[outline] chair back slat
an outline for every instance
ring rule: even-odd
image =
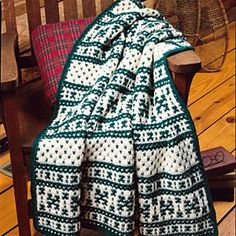
[[[83,14],[84,18],[89,17],[97,16],[96,15],[96,7],[95,0],[82,0],[83,8]]]
[[[74,19],[78,18],[77,5],[77,0],[65,0],[63,1],[64,7],[64,12],[65,20]]]
[[[59,22],[59,13],[58,0],[45,0],[45,9],[46,19],[46,23],[54,23]]]
[[[39,25],[41,25],[41,21],[40,6],[39,0],[26,0],[26,5],[28,21],[29,28],[29,32],[31,32]]]
[[[101,9],[102,11],[109,7],[113,2],[113,0],[101,0]]]
[[[14,4],[14,0],[3,0],[3,4],[4,14],[6,25],[6,31],[16,31],[16,22],[15,13]]]

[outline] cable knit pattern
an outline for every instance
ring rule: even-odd
[[[174,29],[157,11],[146,8],[137,0],[118,0],[97,18],[77,41],[66,63],[62,76],[58,93],[58,103],[52,123],[39,135],[33,146],[32,167],[32,195],[35,227],[46,235],[77,235],[82,227],[94,228],[110,236],[132,236],[136,227],[142,236],[207,235],[217,235],[215,215],[207,186],[194,127],[188,111],[176,90],[165,60],[169,55],[191,48],[180,32]]]

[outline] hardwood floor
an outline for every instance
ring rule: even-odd
[[[231,23],[229,27],[230,33],[230,40],[229,49],[224,67],[220,72],[214,73],[205,73],[201,72],[196,75],[192,83],[188,106],[193,120],[195,124],[200,144],[201,150],[209,149],[218,146],[223,146],[230,152],[235,154],[235,72],[235,23]],[[14,236],[18,236],[17,222],[15,209],[14,194],[12,183],[12,179],[1,174],[0,175],[0,235]],[[216,211],[219,228],[220,236],[235,236],[235,201],[233,202],[214,202],[214,206]],[[9,159],[9,154],[6,152],[0,156],[0,164],[7,162]],[[229,117],[234,117],[234,122],[229,122]],[[32,235],[39,235],[32,230]],[[92,233],[86,233],[87,236],[92,236]],[[1,127],[0,132],[3,132]]]
[[[236,233],[235,231],[236,227],[235,216],[236,212],[236,208],[234,207],[228,214],[224,220],[219,226],[218,228],[219,232],[219,235],[226,236],[232,236],[236,235],[235,233]]]

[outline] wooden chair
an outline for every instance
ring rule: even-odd
[[[8,137],[13,175],[13,179],[19,231],[21,236],[30,236],[30,226],[29,222],[30,216],[30,200],[27,199],[27,181],[29,180],[27,171],[31,150],[31,146],[33,141],[38,134],[47,124],[52,114],[52,110],[45,101],[42,90],[42,85],[40,80],[35,80],[25,84],[21,83],[21,72],[22,68],[36,66],[36,61],[33,52],[28,56],[22,57],[18,50],[17,31],[14,4],[14,0],[2,0],[3,4],[6,24],[6,32],[1,37],[1,43],[2,47],[1,54],[1,99],[3,111],[3,120]],[[169,68],[172,73],[175,84],[178,90],[187,104],[188,95],[191,82],[194,75],[201,67],[201,61],[193,51],[186,51],[170,57],[168,59]],[[26,6],[29,29],[30,34],[42,22],[40,12],[40,0],[26,0]],[[53,23],[59,21],[58,0],[45,0],[46,23]],[[76,0],[64,0],[59,3],[64,5],[64,10],[65,20],[79,17],[76,8]],[[95,4],[95,0],[82,0],[82,5],[83,17],[88,17],[97,15]],[[113,0],[101,0],[101,10],[103,10],[111,4]]]

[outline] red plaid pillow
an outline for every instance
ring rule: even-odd
[[[45,96],[49,103],[49,104],[54,105],[56,101],[56,97],[58,86],[62,71],[68,55],[72,49],[73,45],[82,33],[87,26],[95,19],[93,18],[88,18],[81,20],[74,20],[66,21],[61,23],[49,24],[40,26],[32,32],[32,40],[35,54],[41,71],[41,75],[44,85]]]

